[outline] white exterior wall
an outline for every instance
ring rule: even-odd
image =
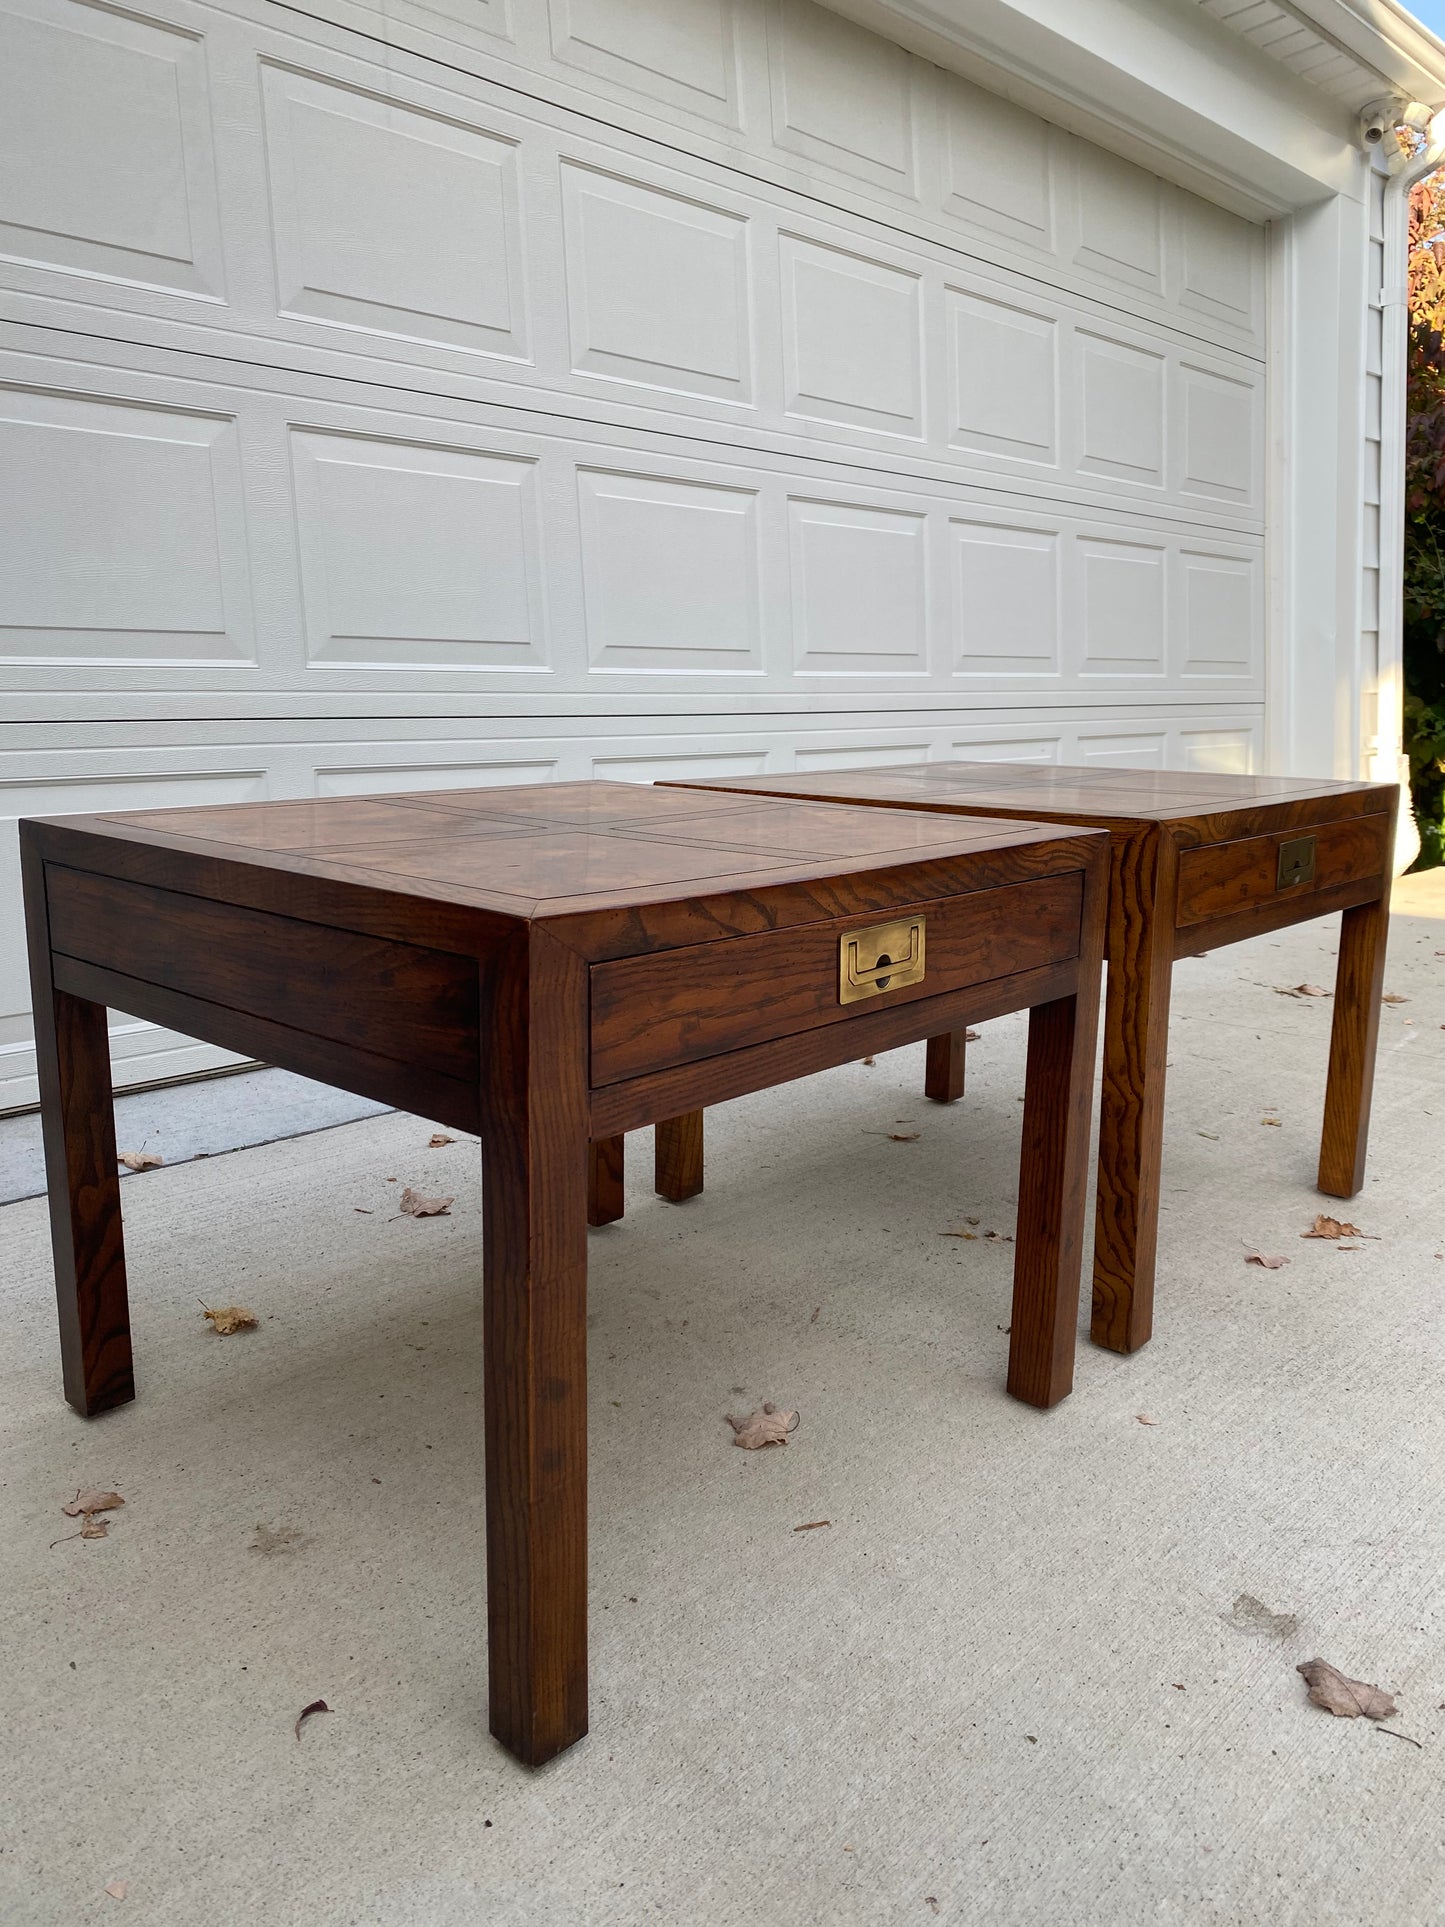
[[[1131,160],[804,0],[486,0],[325,1],[322,21],[249,1],[160,0],[143,15],[82,0],[0,0],[0,286],[0,477],[8,542],[0,558],[0,815],[601,775],[636,777],[982,754],[1172,766],[1344,771],[1360,757],[1366,443],[1364,170],[1331,129],[1182,42],[1173,66],[1203,131],[1141,168],[1139,125],[1118,132]],[[10,832],[0,847],[0,1108],[33,1094]],[[121,1081],[202,1069],[217,1053],[118,1019]],[[1241,101],[1270,125],[1269,181],[1249,185],[1215,148],[1240,141]],[[1120,8],[1075,0],[1075,34],[1121,29]],[[1086,113],[1055,71],[1057,116],[1097,129],[1097,71]],[[1280,218],[1287,192],[1316,204]]]

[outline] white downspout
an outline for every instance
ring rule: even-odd
[[[1445,114],[1444,110],[1432,119],[1424,147],[1385,183],[1383,219],[1386,285],[1379,291],[1382,314],[1382,385],[1378,663],[1376,733],[1368,741],[1366,773],[1370,780],[1402,783],[1408,796],[1409,763],[1402,751],[1403,653],[1403,549],[1405,526],[1405,433],[1408,348],[1408,210],[1410,188],[1445,163]],[[1401,814],[1401,868],[1418,854],[1418,833],[1407,805]]]

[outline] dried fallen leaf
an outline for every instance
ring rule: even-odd
[[[444,1133],[436,1132],[429,1137],[428,1148],[438,1148],[455,1142],[454,1138]]]
[[[1281,1268],[1291,1261],[1285,1256],[1266,1255],[1256,1252],[1246,1253],[1245,1263],[1271,1270]]]
[[[1342,1238],[1361,1238],[1369,1236],[1354,1224],[1323,1214],[1317,1214],[1310,1229],[1300,1234],[1302,1239],[1338,1240]]]
[[[781,1412],[772,1402],[765,1402],[762,1408],[741,1419],[727,1414],[727,1421],[735,1432],[734,1444],[744,1449],[754,1450],[773,1445],[785,1445],[790,1433],[796,1429],[800,1418],[798,1411]]]
[[[1218,1615],[1224,1622],[1246,1635],[1260,1635],[1284,1639],[1292,1637],[1297,1630],[1298,1620],[1296,1615],[1273,1613],[1257,1598],[1247,1593],[1237,1595],[1230,1613]]]
[[[977,1241],[978,1233],[968,1230],[947,1230],[935,1234],[944,1237],[973,1241]]]
[[[887,1134],[890,1141],[905,1143],[919,1140],[921,1133],[917,1132],[892,1132]]]
[[[203,1314],[218,1334],[225,1335],[257,1327],[259,1323],[258,1315],[246,1308],[238,1306],[214,1308],[203,1306]]]
[[[121,1507],[126,1503],[123,1497],[114,1491],[88,1490],[82,1489],[77,1491],[75,1497],[61,1508],[63,1515],[70,1517],[85,1517]]]
[[[1275,994],[1286,996],[1304,998],[1321,998],[1330,996],[1332,992],[1325,987],[1307,983],[1303,983],[1290,987],[1275,987]]]
[[[1410,999],[1398,993],[1387,992],[1382,995],[1381,1001],[1386,1004],[1397,1005],[1407,1003]]]
[[[105,1884],[104,1891],[111,1898],[122,1901],[126,1898],[128,1890],[128,1879],[113,1879]]]
[[[866,1067],[874,1067],[876,1063],[875,1056],[866,1056],[861,1062]]]
[[[332,1710],[324,1699],[317,1699],[303,1708],[297,1717],[295,1724],[296,1741],[300,1741],[302,1723],[312,1715],[320,1713],[328,1713]]]
[[[979,1032],[968,1028],[965,1032],[965,1042],[975,1042],[979,1041]]]
[[[307,1542],[306,1535],[297,1527],[284,1525],[274,1529],[259,1522],[254,1526],[253,1537],[248,1548],[267,1556],[291,1553]]]
[[[100,1539],[108,1536],[109,1522],[106,1518],[95,1516],[88,1516],[84,1519],[79,1535],[80,1539],[91,1540]]]
[[[1282,1128],[1282,1121],[1279,1117],[1266,1116],[1261,1118],[1261,1125],[1278,1128]]]
[[[1014,1237],[1010,1234],[1002,1234],[994,1230],[984,1230],[983,1237],[986,1241],[1001,1242],[1014,1242]]]
[[[1377,1721],[1393,1717],[1398,1710],[1394,1698],[1376,1685],[1351,1679],[1322,1659],[1316,1658],[1299,1664],[1296,1669],[1309,1685],[1308,1700],[1338,1717],[1353,1718],[1361,1716]]]
[[[831,1521],[825,1519],[801,1524],[793,1528],[794,1533],[805,1532],[826,1527],[831,1527]]]
[[[1137,1422],[1145,1426],[1157,1426],[1159,1422],[1157,1419],[1145,1413],[1140,1413],[1136,1415]]]
[[[164,1161],[160,1155],[143,1151],[118,1153],[118,1162],[134,1172],[138,1172],[162,1166]]]
[[[399,1202],[400,1212],[417,1218],[448,1214],[454,1197],[428,1197],[420,1194],[408,1185],[402,1191]]]
[[[1219,1134],[1202,1130],[1198,1130],[1197,1135],[1212,1141],[1219,1141]]]

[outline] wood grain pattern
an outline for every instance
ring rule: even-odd
[[[704,1119],[702,1110],[694,1110],[675,1117],[658,1121],[655,1130],[654,1160],[656,1192],[671,1202],[682,1203],[700,1194],[704,1187]]]
[[[595,964],[592,969],[592,1084],[602,1085],[717,1055],[794,1030],[850,1022],[855,1008],[838,1001],[839,940],[867,926],[839,919],[783,932]],[[1081,873],[1074,871],[993,891],[907,905],[905,913],[927,919],[925,980],[867,1000],[896,1006],[1075,956],[1079,947]]]
[[[86,1417],[132,1400],[135,1394],[106,1012],[105,1006],[57,989],[52,976],[45,867],[34,839],[22,824],[21,849],[43,1131],[65,1398]]]
[[[709,1106],[927,1038],[1068,994],[1077,980],[1077,960],[1015,974],[917,1003],[890,1004],[885,998],[849,1007],[857,1013],[846,1024],[815,1027],[615,1084],[594,1087],[591,1094],[592,1130],[596,1136],[633,1129],[693,1106]]]
[[[625,1137],[619,1133],[605,1138],[592,1140],[589,1147],[588,1223],[595,1228],[622,1220],[625,1208],[624,1179],[625,1157]]]
[[[1019,1195],[1008,1389],[1022,1401],[1046,1408],[1071,1391],[1083,1247],[1100,982],[1110,879],[1102,848],[1087,874],[1078,985],[1074,995],[1031,1007],[1019,1173]]]
[[[1103,926],[1095,913],[1108,840],[1097,834],[946,820],[901,831],[884,813],[763,805],[700,811],[695,795],[580,784],[560,798],[493,790],[426,804],[367,798],[331,810],[295,803],[22,826],[66,1392],[85,1413],[131,1396],[130,1345],[105,1041],[105,1003],[480,1134],[483,1164],[483,1282],[490,1704],[491,1731],[525,1763],[544,1762],[586,1732],[586,1225],[622,1214],[622,1131],[657,1123],[657,1184],[672,1199],[702,1188],[702,1104],[1038,1003],[1024,1131],[1028,1217],[1016,1279],[1018,1330],[1011,1380],[1022,1397],[1045,1404],[1065,1390],[1070,1266],[1076,1278],[1083,1197],[1074,1179],[1085,1048],[1076,1001],[1092,1001]],[[743,997],[747,1021],[714,1030],[714,1055],[589,1087],[597,975],[630,961],[645,1009],[617,1019],[618,1035],[639,1036],[657,1013],[737,1012],[742,954],[768,955],[772,974]],[[886,995],[817,1022],[819,1003],[836,999],[837,933],[903,906],[938,904],[941,970],[921,998]],[[498,883],[569,889],[544,916],[523,888],[518,909]],[[717,815],[761,848],[715,848]],[[344,850],[327,841],[340,831],[372,838]],[[767,843],[791,850],[781,877]],[[840,846],[807,856],[808,838]]]
[[[49,872],[51,942],[55,951],[241,1013],[279,1017],[292,1029],[446,1075],[455,1075],[459,1061],[474,1062],[477,1048],[477,976],[474,962],[443,953],[231,906],[167,889],[116,880],[52,865]]]
[[[965,1030],[956,1030],[929,1037],[927,1044],[925,1071],[925,1096],[941,1105],[955,1102],[963,1096],[965,1086],[966,1034]]]
[[[585,1084],[586,972],[581,960],[535,928],[522,931],[488,964],[486,994],[490,1046],[482,1058],[484,1332],[490,1724],[493,1735],[527,1765],[541,1765],[587,1731],[586,1089]]]
[[[191,998],[158,985],[56,954],[53,961],[55,982],[72,994],[129,1013],[192,1037],[469,1132],[477,1129],[478,1102],[475,1078],[448,1077],[351,1044],[339,1044],[275,1021]]]
[[[1148,825],[1128,839],[1113,839],[1108,927],[1108,969],[1101,1081],[1091,1334],[1096,1344],[1121,1353],[1135,1351],[1151,1337],[1163,1141],[1164,1095],[1172,969],[1173,896],[1177,881],[1177,851],[1171,837]]]
[[[1378,882],[1390,862],[1385,840],[1386,817],[1372,816],[1323,825],[1315,831],[1315,874],[1313,880],[1280,889],[1277,881],[1279,848],[1293,838],[1293,830],[1183,850],[1179,858],[1177,924],[1187,926],[1225,917],[1257,903],[1272,904],[1287,896],[1295,904],[1295,916],[1310,909],[1302,900],[1330,887],[1366,879]]]
[[[1387,869],[1380,898],[1348,910],[1342,920],[1327,1085],[1318,1173],[1318,1188],[1330,1196],[1353,1197],[1363,1186],[1388,931],[1390,874]],[[1388,824],[1393,848],[1394,812]]]
[[[1320,1169],[1320,1188],[1350,1196],[1361,1181],[1371,1078],[1377,1015],[1360,986],[1378,971],[1384,936],[1370,920],[1370,907],[1387,895],[1398,791],[1393,785],[1187,772],[1072,769],[962,762],[691,782],[691,789],[959,815],[1091,825],[1109,830],[1112,850],[1092,1323],[1094,1342],[1125,1353],[1147,1342],[1152,1326],[1172,960],[1342,909],[1346,915],[1340,967],[1349,988],[1337,1015]],[[1310,885],[1276,889],[1279,844],[1304,832],[1316,836],[1316,878]]]

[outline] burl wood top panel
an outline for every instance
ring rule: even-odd
[[[687,787],[908,808],[959,812],[1118,829],[1147,824],[1165,824],[1182,844],[1222,840],[1273,823],[1386,812],[1395,793],[1394,785],[1283,777],[990,762],[948,761],[873,769],[755,777],[700,779]]]
[[[1015,821],[958,820],[831,804],[598,781],[353,798],[329,798],[121,813],[51,820],[55,828],[353,884],[524,917],[547,916],[730,892],[1059,840],[1057,828]]]

